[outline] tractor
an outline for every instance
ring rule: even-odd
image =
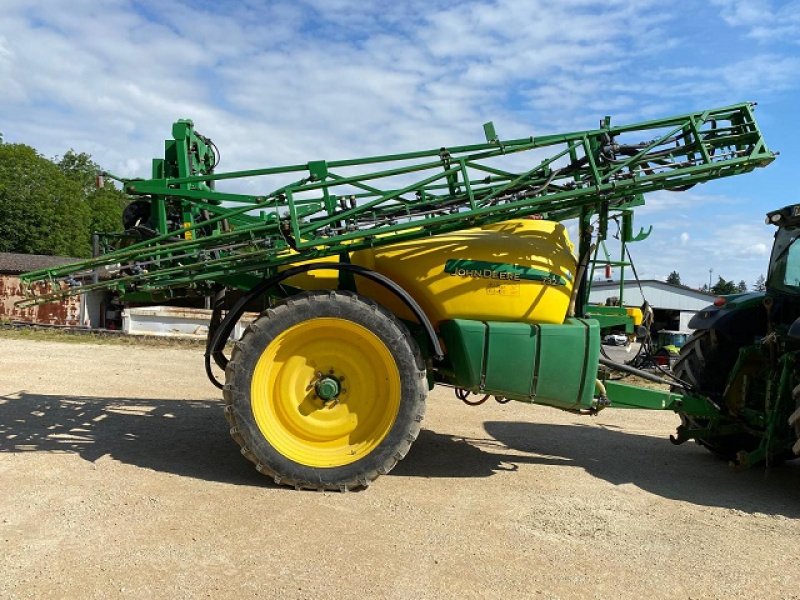
[[[767,213],[766,223],[776,227],[765,290],[718,297],[713,304],[696,314],[688,324],[695,331],[683,347],[673,370],[675,375],[720,408],[715,418],[702,418],[682,413],[676,441],[694,439],[717,455],[743,466],[762,461],[786,460],[800,452],[800,409],[800,241],[800,205],[792,205]]]

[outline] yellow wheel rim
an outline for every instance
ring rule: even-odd
[[[251,382],[251,403],[255,421],[262,434],[275,450],[292,461],[311,467],[337,467],[352,463],[369,454],[386,438],[394,423],[400,406],[401,392],[400,374],[394,359],[386,345],[372,332],[359,324],[339,318],[320,317],[306,320],[287,329],[274,338],[258,359]],[[329,397],[331,388],[338,390],[334,398]]]

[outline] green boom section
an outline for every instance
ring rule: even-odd
[[[610,213],[624,214],[643,202],[643,194],[658,190],[683,190],[701,182],[747,172],[771,162],[774,156],[765,145],[749,102],[625,126],[612,126],[610,118],[603,119],[598,129],[509,140],[498,140],[493,126],[485,126],[486,143],[344,160],[316,160],[307,163],[223,173],[215,172],[220,156],[212,141],[198,133],[189,119],[176,122],[172,139],[166,142],[164,158],[154,159],[152,179],[118,179],[126,192],[140,198],[128,208],[125,235],[105,239],[104,254],[91,260],[23,275],[28,305],[93,290],[107,290],[143,298],[150,294],[207,294],[220,285],[248,289],[282,265],[529,216],[560,220],[579,217],[584,224],[593,213],[599,215],[599,235],[604,237]]]

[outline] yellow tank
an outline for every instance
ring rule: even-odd
[[[565,227],[560,223],[543,220],[519,219],[454,233],[353,252],[352,262],[383,274],[407,290],[421,306],[436,328],[440,321],[455,318],[468,319],[562,324],[565,318],[576,272],[576,260]],[[412,319],[408,309],[392,294],[377,284],[356,276],[357,292],[372,298],[402,318]],[[336,271],[317,271],[288,279],[286,283],[304,289],[327,289],[336,288]]]

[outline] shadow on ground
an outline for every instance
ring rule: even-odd
[[[797,518],[800,515],[800,460],[766,469],[762,466],[739,472],[692,442],[677,447],[664,438],[628,433],[618,429],[586,425],[567,425],[509,422],[487,422],[483,425],[489,435],[508,449],[521,454],[523,462],[540,464],[569,465],[583,469],[591,475],[616,485],[630,484],[661,497],[702,505]],[[515,462],[514,458],[503,453],[502,460]]]
[[[770,468],[756,467],[739,472],[694,443],[676,447],[665,438],[627,433],[614,426],[568,425],[513,422],[487,422],[483,424],[490,437],[483,439],[458,438],[423,430],[406,458],[391,474],[427,477],[487,477],[499,471],[514,471],[526,464],[581,468],[595,477],[617,485],[630,484],[661,497],[702,505],[797,518],[800,514],[800,460]]]
[[[39,451],[75,453],[85,460],[93,462],[106,455],[121,462],[158,471],[207,480],[244,485],[270,485],[271,481],[257,473],[241,455],[238,447],[230,437],[221,401],[162,400],[43,395],[21,392],[10,396],[0,397],[0,453]]]
[[[675,448],[667,439],[629,433],[610,427],[509,422],[485,422],[484,427],[490,438],[466,439],[423,430],[406,458],[391,474],[410,477],[442,477],[461,478],[488,477],[499,471],[515,471],[526,464],[581,468],[593,476],[617,485],[629,483],[661,497],[703,505],[800,518],[800,464],[792,463],[767,470],[756,468],[738,473],[693,444]],[[257,473],[240,454],[238,446],[230,439],[220,400],[161,400],[40,395],[22,392],[0,398],[0,453],[21,453],[33,451],[70,452],[92,462],[106,455],[120,462],[166,473],[238,485],[273,486],[271,480]]]

